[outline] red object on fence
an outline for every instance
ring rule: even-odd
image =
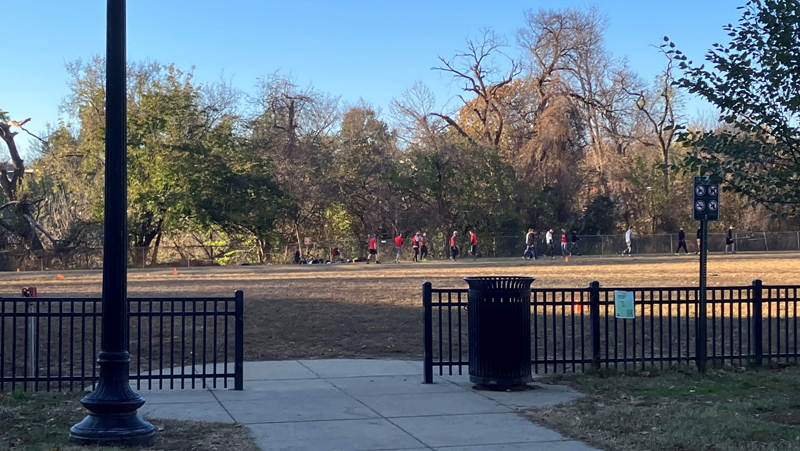
[[[23,288],[22,291],[22,296],[25,297],[38,297],[37,287],[29,287],[27,288]]]

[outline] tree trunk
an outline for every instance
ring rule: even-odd
[[[157,263],[158,254],[161,238],[162,240],[162,234],[163,233],[159,232],[156,238],[150,265],[151,267],[155,267]]]

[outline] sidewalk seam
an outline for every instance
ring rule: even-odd
[[[359,399],[346,392],[336,385],[327,379],[321,377],[321,379],[335,387],[339,391],[348,397],[359,403],[370,411],[374,412],[380,418],[386,421],[409,436],[415,440],[428,450],[433,450],[433,448],[420,440],[420,439],[395,423],[389,419],[365,404]]]
[[[222,408],[235,424],[244,424],[242,423],[241,423],[235,418],[233,416],[217,397],[213,390],[208,390],[214,398],[218,405]]]

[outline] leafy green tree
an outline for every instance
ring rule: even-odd
[[[173,65],[145,63],[130,65],[128,84],[128,170],[129,234],[133,247],[158,247],[164,233],[199,231],[205,234],[223,233],[245,235],[242,239],[255,239],[262,257],[275,221],[286,216],[283,194],[272,177],[273,171],[269,161],[254,151],[248,137],[243,135],[242,121],[233,111],[238,101],[236,92],[224,85],[199,85],[193,82],[191,73],[184,73]],[[91,212],[90,218],[97,222],[102,221],[104,114],[103,59],[96,58],[89,63],[77,62],[67,66],[72,77],[71,94],[64,106],[79,123],[77,130],[64,123],[51,134],[48,150],[41,159],[40,169],[49,176],[53,192],[63,192],[83,210]]]
[[[513,168],[504,162],[495,150],[462,140],[435,150],[414,150],[397,160],[397,165],[392,172],[392,182],[400,194],[405,212],[405,221],[398,227],[399,231],[425,228],[432,230],[443,229],[464,230],[472,228],[478,231],[496,231],[511,218],[515,218],[513,201],[515,180]]]
[[[582,225],[580,231],[581,235],[600,235],[611,234],[615,232],[616,216],[616,207],[611,199],[605,195],[600,195],[593,198],[584,212],[582,218]]]
[[[726,182],[727,187],[746,196],[754,203],[761,203],[782,214],[797,215],[800,211],[800,98],[800,0],[749,0],[744,8],[738,24],[725,27],[732,39],[727,45],[716,44],[704,57],[713,68],[706,69],[704,65],[697,66],[678,50],[673,51],[685,72],[678,85],[707,100],[719,108],[722,120],[730,126],[722,130],[683,133],[684,144],[696,148],[684,161],[685,167],[694,174],[700,172],[715,175]]]
[[[377,118],[377,114],[368,105],[352,106],[344,115],[338,138],[338,147],[334,162],[335,179],[339,193],[338,199],[346,212],[354,220],[349,222],[350,232],[360,237],[365,237],[369,233],[381,229],[384,225],[385,219],[391,215],[392,202],[389,200],[395,195],[387,183],[385,175],[392,166],[397,155],[396,137],[387,124]]]

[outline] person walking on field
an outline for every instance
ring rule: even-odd
[[[526,249],[522,258],[526,260],[531,258],[537,260],[538,258],[536,250],[536,234],[533,228],[530,228],[527,233],[525,239]]]
[[[735,244],[733,234],[733,226],[731,225],[728,230],[726,236],[726,244],[725,253],[728,254],[730,248],[730,253],[736,253],[735,248]]]
[[[679,243],[677,248],[675,252],[675,255],[679,255],[679,252],[681,248],[683,248],[687,256],[689,254],[685,238],[685,232],[683,228],[681,227],[678,235]]]
[[[561,248],[562,258],[565,258],[572,255],[568,250],[568,243],[567,234],[565,230],[566,229],[561,229]]]
[[[450,239],[450,248],[451,254],[450,259],[455,261],[458,255],[459,251],[457,240],[457,231],[454,231]]]
[[[419,256],[420,234],[420,232],[417,232],[412,239],[412,248],[414,252],[413,262],[419,262],[418,256]]]
[[[627,254],[629,257],[632,256],[632,230],[630,226],[629,227],[625,233],[626,248],[623,252],[623,256]]]
[[[377,252],[377,242],[376,233],[372,233],[369,242],[369,246],[368,255],[366,261],[367,264],[369,264],[371,257],[375,256],[376,265],[380,263],[379,258]]]
[[[427,245],[427,236],[426,232],[421,234],[423,235],[420,238],[420,257],[423,262],[427,261],[427,256],[428,252]]]
[[[396,252],[396,263],[399,263],[403,244],[404,240],[401,233],[395,238]]]
[[[698,228],[696,236],[697,250],[695,254],[700,254],[701,245],[702,237],[702,227]]]
[[[570,251],[571,255],[573,253],[576,255],[580,255],[579,250],[578,242],[580,241],[577,231],[573,230],[571,240]]]
[[[553,235],[554,229],[551,228],[546,234],[546,241],[551,259],[552,261],[554,258],[554,239]]]
[[[469,231],[470,237],[470,253],[473,257],[473,261],[477,261],[477,237],[474,232],[471,230]]]

